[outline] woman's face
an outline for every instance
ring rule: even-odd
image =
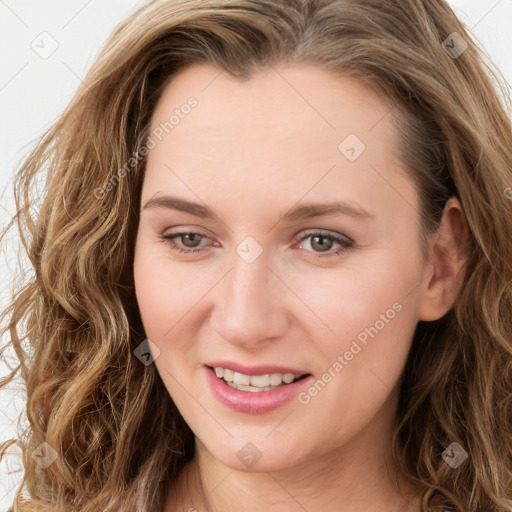
[[[211,66],[196,65],[181,72],[164,91],[153,116],[134,264],[136,294],[147,338],[151,340],[158,373],[188,425],[213,457],[232,468],[266,471],[286,468],[359,446],[361,456],[373,449],[377,440],[388,435],[396,409],[398,385],[421,309],[421,285],[428,271],[419,246],[418,194],[398,159],[398,143],[388,103],[361,84],[309,65],[269,69],[242,83]],[[289,384],[290,375],[302,378]]]

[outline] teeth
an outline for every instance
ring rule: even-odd
[[[235,384],[231,382],[226,383],[231,387],[241,390],[245,391],[254,392],[271,391],[269,390],[275,389],[271,386],[270,386],[262,388],[250,386],[242,385]]]
[[[264,375],[254,376],[250,377],[250,384],[251,386],[260,387],[262,388],[270,385],[270,375],[266,374],[268,375]]]
[[[277,386],[281,384],[283,379],[281,374],[271,374],[269,378],[270,380],[270,384],[273,386]]]
[[[251,377],[234,371],[234,375],[233,382],[236,384],[245,386],[250,385]]]
[[[291,383],[302,375],[296,375],[289,373],[285,374],[277,373],[253,376],[242,374],[231,370],[218,367],[215,367],[214,370],[217,377],[222,378],[232,387],[246,391],[267,391],[284,383],[287,384]]]

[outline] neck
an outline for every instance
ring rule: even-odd
[[[168,499],[165,511],[210,512],[258,511],[275,512],[296,512],[300,510],[316,510],[354,512],[420,512],[418,493],[393,464],[390,452],[390,431],[376,443],[367,443],[368,439],[362,434],[339,449],[285,469],[266,472],[239,471],[228,467],[212,456],[203,444],[196,437],[196,453],[194,459],[184,467]]]

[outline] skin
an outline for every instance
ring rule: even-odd
[[[209,65],[195,65],[179,73],[164,90],[153,116],[152,131],[193,95],[199,104],[149,152],[141,199],[141,212],[134,259],[136,293],[146,335],[161,351],[154,363],[165,385],[196,437],[196,456],[169,488],[166,510],[251,510],[282,511],[319,510],[370,511],[420,510],[417,496],[389,458],[400,379],[418,320],[440,319],[452,306],[463,279],[463,249],[468,231],[457,199],[448,201],[439,231],[429,237],[429,259],[421,251],[418,195],[399,158],[399,144],[386,98],[352,80],[309,65],[282,66],[257,72],[249,81],[241,82]],[[205,380],[203,364],[222,359],[247,364],[279,364],[303,369],[318,379],[349,349],[353,340],[397,302],[402,308],[325,387],[305,405],[295,399],[276,410],[262,414],[237,413],[218,402]],[[369,217],[334,214],[292,221],[282,220],[283,214],[298,204],[327,202],[340,200],[368,211]],[[143,208],[150,198],[171,195],[209,207],[216,217],[209,219],[163,207]],[[182,247],[200,247],[200,254],[179,254],[160,237],[179,232],[207,235],[201,242],[177,237],[173,242]],[[356,134],[367,148],[355,161],[348,160],[337,147],[350,134]],[[235,250],[248,235],[254,238],[262,249],[260,257],[248,264]],[[255,467],[247,468],[236,455],[250,441],[262,455]],[[354,246],[337,254],[338,242],[310,237],[320,230],[354,240]]]

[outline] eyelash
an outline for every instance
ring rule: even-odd
[[[301,243],[309,238],[320,236],[331,240],[340,244],[342,246],[336,250],[324,254],[316,253],[312,253],[312,258],[317,259],[331,258],[339,255],[344,252],[353,248],[354,244],[353,240],[347,237],[336,236],[332,234],[319,231],[311,232],[298,239]],[[201,248],[186,249],[175,243],[173,239],[185,235],[191,235],[189,234],[199,235],[204,238],[209,238],[200,233],[189,231],[182,232],[178,232],[171,235],[163,235],[159,238],[174,251],[184,254],[188,254],[201,252]],[[310,253],[312,251],[305,251]]]

